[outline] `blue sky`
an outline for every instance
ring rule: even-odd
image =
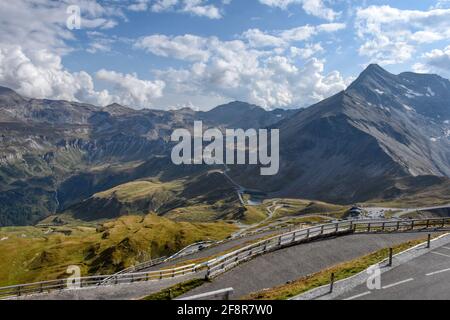
[[[186,107],[205,110],[232,100],[242,100],[257,104],[269,109],[279,107],[290,108],[305,107],[342,90],[370,63],[378,63],[393,73],[411,71],[437,73],[445,77],[450,76],[450,0],[395,1],[377,0],[107,0],[65,0],[61,1],[39,0],[18,0],[0,3],[0,23],[4,26],[0,40],[0,85],[8,86],[29,97],[75,100],[101,105],[116,102],[136,108],[155,108],[162,109]],[[67,27],[67,8],[75,4],[81,12],[80,29],[70,31]]]

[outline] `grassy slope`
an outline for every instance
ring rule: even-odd
[[[111,218],[129,214],[146,214],[150,212],[155,212],[166,217],[177,221],[206,222],[221,220],[232,220],[239,216],[243,209],[240,204],[236,193],[225,178],[220,174],[212,172],[202,174],[184,179],[178,179],[164,182],[156,178],[142,179],[119,185],[106,191],[100,192],[80,203],[71,207],[67,212],[77,218],[92,221],[100,219]]]
[[[163,183],[156,180],[142,180],[138,181],[135,181],[121,185],[111,189],[94,195],[95,198],[108,198],[115,197],[122,202],[132,202],[144,199],[157,197],[162,199],[166,198],[170,198],[174,196],[173,193],[181,189],[183,184],[183,181],[176,180],[171,182]]]
[[[242,216],[242,222],[245,224],[251,225],[262,221],[267,218],[267,213],[266,209],[262,206],[246,206],[246,209]]]
[[[295,199],[283,199],[278,202],[282,205],[286,206],[278,210],[274,216],[274,218],[289,216],[298,216],[318,214],[321,215],[328,215],[337,218],[341,218],[345,212],[349,208],[341,206],[322,202],[318,201],[314,201]]]
[[[150,259],[174,253],[192,243],[203,240],[217,240],[225,238],[235,231],[235,227],[222,222],[214,223],[198,223],[176,222],[153,215],[142,216],[129,216],[106,222],[98,226],[85,224],[53,227],[54,232],[48,233],[49,228],[25,227],[0,228],[0,264],[0,286],[65,277],[65,271],[68,265],[77,265],[81,267],[83,275],[113,273],[136,263]]]
[[[391,207],[393,208],[414,207],[424,207],[450,204],[450,179],[446,178],[427,176],[402,179],[398,180],[395,184],[389,191],[387,197],[372,200],[367,202],[367,205]]]

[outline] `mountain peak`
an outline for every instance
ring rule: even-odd
[[[368,76],[372,76],[385,77],[390,77],[395,76],[377,64],[369,64],[366,69],[361,73],[360,78],[364,78]]]
[[[126,114],[135,111],[134,109],[124,106],[121,105],[117,103],[114,103],[104,107],[103,109],[108,112],[112,114]]]
[[[0,86],[0,95],[18,95],[15,91],[7,87]]]
[[[373,63],[367,66],[365,70],[368,71],[382,71],[387,72],[386,70],[382,68],[379,64]]]
[[[374,87],[375,83],[382,87],[385,83],[394,80],[397,76],[387,71],[377,64],[370,64],[348,88],[347,91],[353,89],[357,88],[361,86],[365,86]]]
[[[227,104],[221,105],[220,105],[210,111],[227,110],[229,111],[230,109],[238,111],[253,110],[260,110],[264,111],[264,109],[258,106],[250,104],[245,102],[239,101],[234,101]]]
[[[0,107],[11,106],[12,106],[23,102],[27,100],[13,90],[9,88],[1,86],[0,87]]]

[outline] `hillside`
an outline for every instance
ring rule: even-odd
[[[69,225],[48,227],[16,227],[0,228],[0,286],[39,281],[67,277],[66,268],[70,265],[77,265],[81,267],[83,276],[98,274],[110,274],[121,270],[137,263],[172,254],[191,244],[199,241],[224,239],[237,229],[233,226],[225,223],[196,223],[176,222],[153,215],[145,216],[128,216],[98,224],[91,224],[73,220]]]
[[[400,193],[387,192],[401,179],[425,176],[434,176],[446,179],[450,176],[450,125],[448,121],[450,106],[450,82],[437,76],[416,75],[411,73],[396,75],[391,74],[376,65],[371,65],[348,89],[305,110],[279,123],[280,137],[281,169],[278,175],[271,177],[260,177],[254,168],[243,168],[233,167],[232,176],[243,185],[250,187],[264,186],[264,191],[269,192],[278,197],[290,197],[322,200],[337,203],[351,203],[383,197],[400,197],[402,192],[412,192],[415,186],[410,184],[411,190],[399,189]]]
[[[180,209],[187,211],[186,215],[177,213],[176,220],[208,221],[237,219],[243,210],[235,189],[221,173],[213,171],[197,175],[184,179],[180,179],[163,182],[157,179],[142,179],[119,185],[111,189],[97,193],[87,199],[68,208],[66,212],[72,214],[75,218],[87,221],[114,218],[124,215],[137,214],[146,214],[153,212],[159,215],[169,215],[175,219],[173,210]],[[188,211],[198,211],[200,206],[204,212],[202,217],[195,218]]]
[[[280,110],[266,111],[258,106],[237,102],[219,106],[207,112],[198,112],[188,109],[166,111],[154,110],[135,110],[115,104],[102,108],[86,104],[24,98],[8,88],[0,89],[0,226],[33,224],[50,215],[70,210],[83,219],[111,218],[129,214],[145,214],[152,211],[178,219],[206,221],[241,217],[243,208],[237,208],[230,187],[222,177],[207,176],[208,170],[224,170],[220,167],[192,166],[174,166],[169,158],[173,145],[169,137],[175,128],[191,129],[195,120],[203,120],[205,129],[210,127],[229,128],[276,128],[280,130],[280,173],[274,176],[263,177],[256,166],[230,166],[229,174],[241,187],[266,193],[272,198],[310,199],[341,204],[371,201],[388,201],[427,193],[426,202],[447,200],[445,189],[450,175],[450,81],[438,76],[410,73],[392,74],[376,65],[370,65],[347,89],[306,109],[293,111]],[[423,177],[437,177],[436,185],[422,185]]]
[[[205,120],[205,127],[230,125],[229,119],[221,125],[221,108],[207,112],[198,112],[188,109],[173,111],[145,110],[135,110],[115,104],[102,108],[90,105],[70,102],[33,99],[24,98],[8,88],[0,87],[0,226],[11,225],[26,225],[35,223],[49,215],[60,212],[91,197],[95,194],[138,179],[150,177],[154,178],[161,177],[165,182],[203,172],[208,168],[194,167],[175,167],[168,158],[171,150],[170,136],[175,128],[192,128],[195,120]],[[239,103],[239,108],[258,125],[270,125],[291,113],[280,110],[275,114],[260,109],[257,118],[252,111],[254,107],[245,103]],[[246,123],[245,118],[236,116],[231,113],[238,123]]]

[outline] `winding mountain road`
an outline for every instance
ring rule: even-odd
[[[221,275],[204,285],[191,291],[188,295],[194,295],[218,290],[232,286],[235,290],[231,298],[239,298],[248,294],[268,288],[275,287],[325,269],[339,263],[345,262],[381,249],[415,239],[423,238],[424,234],[412,233],[404,234],[358,234],[324,240],[286,248],[257,257],[250,261],[236,267],[231,271]]]

